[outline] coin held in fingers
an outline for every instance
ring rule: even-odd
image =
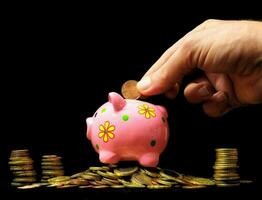
[[[137,81],[133,80],[129,80],[127,81],[122,85],[121,92],[124,98],[129,99],[138,99],[142,96],[141,95],[137,88]]]

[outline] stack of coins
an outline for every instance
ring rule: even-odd
[[[239,169],[238,162],[238,152],[236,148],[220,148],[216,149],[216,161],[213,167],[214,169],[214,178],[216,182],[216,185],[222,187],[236,186],[240,185],[240,178],[238,172],[238,167]]]
[[[31,184],[35,182],[36,180],[36,173],[33,166],[33,161],[31,158],[27,149],[23,149],[25,150],[13,150],[11,153],[9,160],[10,169],[12,172],[13,176],[13,180],[11,183],[12,186],[22,186]]]
[[[56,155],[43,155],[42,158],[41,166],[42,170],[42,177],[41,182],[47,182],[48,179],[59,176],[63,176],[64,175],[64,171],[61,159],[62,158]]]

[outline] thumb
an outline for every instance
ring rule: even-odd
[[[181,48],[176,50],[170,58],[156,71],[143,78],[139,81],[137,85],[137,89],[139,90],[142,95],[149,96],[164,93],[171,89],[172,88],[177,84],[179,85],[185,75],[193,71],[194,67],[190,65],[190,50],[185,52],[184,48]]]

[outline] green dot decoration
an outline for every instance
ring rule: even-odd
[[[122,118],[123,121],[128,121],[129,117],[128,115],[123,115]]]

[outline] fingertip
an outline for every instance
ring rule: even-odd
[[[142,95],[149,96],[160,94],[167,92],[173,85],[177,85],[176,84],[170,77],[167,77],[160,72],[161,73],[155,73],[149,76],[144,78],[137,83],[137,88],[138,90]]]
[[[212,89],[210,84],[206,83],[189,83],[191,84],[187,85],[184,91],[184,95],[188,102],[193,104],[200,103],[207,100],[208,99],[213,95],[213,89]]]
[[[226,94],[224,92],[220,91],[219,91],[213,95],[210,100],[204,103],[203,104],[203,109],[206,114],[211,117],[219,117],[223,115],[228,112],[231,108],[228,103],[228,99]]]
[[[210,117],[215,117],[213,118],[220,117],[222,114],[221,110],[217,108],[214,102],[207,102],[203,104],[202,107],[204,112]]]
[[[140,90],[138,91],[142,93],[149,88],[150,88],[152,82],[150,77],[148,76],[146,77],[141,79],[137,84],[137,89]]]

